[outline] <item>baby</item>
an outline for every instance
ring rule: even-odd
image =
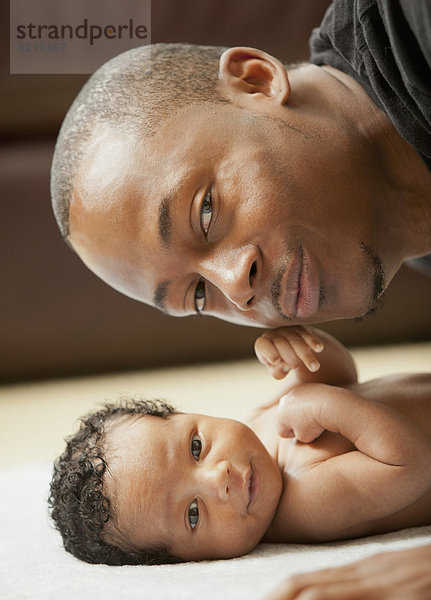
[[[345,348],[331,336],[313,327],[287,327],[264,333],[255,344],[256,355],[278,379],[290,372],[283,394],[256,409],[245,424],[233,420],[176,412],[164,402],[130,401],[108,406],[82,420],[79,431],[68,439],[66,449],[55,463],[50,499],[51,514],[68,551],[88,562],[114,564],[147,564],[235,557],[247,553],[261,541],[310,543],[351,538],[431,523],[431,374],[398,375],[358,384],[354,362]]]

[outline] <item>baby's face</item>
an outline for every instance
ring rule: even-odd
[[[106,492],[115,507],[119,529],[133,544],[141,548],[168,547],[173,555],[188,560],[227,558],[245,554],[259,542],[273,519],[282,490],[282,478],[277,464],[250,428],[236,421],[193,414],[173,414],[167,419],[150,416],[128,418],[116,425],[108,436],[106,450],[109,467],[105,480]]]

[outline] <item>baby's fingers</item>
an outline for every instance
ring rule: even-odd
[[[313,328],[309,327],[300,327],[296,328],[298,334],[311,349],[315,352],[319,353],[323,351],[324,346],[320,338],[314,333]]]
[[[302,336],[296,333],[291,333],[288,340],[281,335],[274,336],[273,341],[283,361],[292,368],[297,368],[303,364],[312,372],[318,371],[320,364],[307,343]]]
[[[269,371],[270,369],[271,374],[274,379],[279,380],[283,379],[291,369],[289,366],[284,363],[281,363],[281,364],[274,367],[272,366],[268,366]]]
[[[269,367],[274,367],[281,364],[281,359],[280,354],[271,339],[261,336],[255,341],[255,352],[258,359],[261,363]]]

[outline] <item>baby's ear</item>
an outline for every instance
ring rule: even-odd
[[[282,105],[287,102],[290,94],[290,86],[286,69],[279,60],[260,50],[246,47],[234,47],[224,52],[220,58],[219,67],[219,76],[222,92],[234,103],[244,108],[257,108],[258,104],[270,102]]]

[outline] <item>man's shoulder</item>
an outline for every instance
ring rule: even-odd
[[[356,80],[364,89],[376,105],[386,113],[402,137],[412,145],[431,170],[431,3],[424,0],[401,0],[397,2],[390,0],[335,0],[328,9],[320,27],[314,30],[310,42],[312,63],[319,65],[326,64],[345,72]]]
[[[400,0],[396,3],[392,0],[334,0],[328,8],[320,26],[313,30],[310,38],[311,62],[318,64],[329,64],[338,68],[332,61],[338,61],[340,65],[349,66],[360,77],[364,52],[370,49],[373,54],[379,51],[379,47],[388,54],[395,53],[402,62],[406,55],[414,55],[415,60],[425,60],[430,66],[431,60],[431,2],[424,0]],[[406,51],[400,50],[400,46],[404,46]]]

